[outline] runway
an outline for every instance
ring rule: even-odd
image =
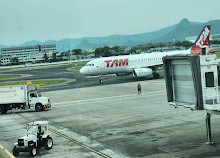
[[[0,71],[0,74],[22,74],[22,77],[13,79],[1,80],[0,82],[17,81],[27,81],[45,79],[61,79],[61,80],[65,79],[68,81],[67,84],[61,84],[57,85],[49,86],[45,89],[41,89],[41,91],[52,91],[77,88],[87,87],[100,86],[99,80],[99,76],[90,77],[84,76],[80,74],[78,70],[73,70],[71,66],[51,66],[49,67],[39,67],[41,68],[31,67],[27,68],[15,69]],[[153,79],[150,75],[150,77],[140,78],[135,78],[131,75],[125,76],[120,76],[118,77],[114,75],[108,75],[103,77],[104,82],[100,85],[108,85],[122,83],[132,82],[148,80],[152,80]],[[161,78],[163,78],[163,73],[161,73]]]

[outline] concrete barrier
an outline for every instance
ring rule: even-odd
[[[15,156],[9,152],[6,148],[1,145],[0,146],[0,157],[3,156],[3,158],[15,158]]]

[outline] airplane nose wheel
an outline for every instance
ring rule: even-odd
[[[99,82],[100,84],[104,82],[103,81],[101,74],[100,77]]]

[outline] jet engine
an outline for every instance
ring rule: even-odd
[[[153,70],[149,68],[136,68],[138,69],[134,69],[133,72],[133,76],[136,77],[146,77],[153,74]]]

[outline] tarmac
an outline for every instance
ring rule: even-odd
[[[78,88],[45,92],[42,92],[42,96],[49,97],[52,103],[52,108],[41,112],[23,111],[12,111],[0,116],[0,144],[12,152],[14,145],[18,138],[24,136],[26,124],[30,121],[20,116],[26,117],[32,120],[46,120],[50,122],[51,136],[54,142],[54,147],[50,150],[41,149],[38,157],[46,158],[50,157],[57,158],[99,158],[103,157],[122,158],[152,158],[201,157],[220,157],[220,127],[219,115],[212,115],[211,121],[212,125],[212,140],[216,143],[213,145],[206,144],[206,138],[205,111],[193,111],[183,108],[175,108],[167,103],[166,91],[164,78],[156,80],[149,80],[134,82]],[[137,95],[137,85],[139,82],[142,86],[142,94]],[[29,153],[20,153],[19,157],[29,157]]]

